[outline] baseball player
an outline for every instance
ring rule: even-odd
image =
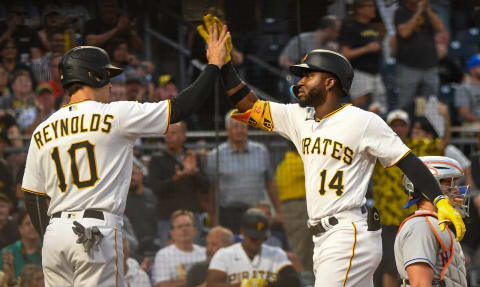
[[[394,245],[395,258],[398,271],[402,279],[402,286],[467,286],[465,262],[465,258],[460,244],[454,240],[455,234],[448,227],[442,232],[438,225],[437,210],[434,204],[417,192],[416,188],[406,176],[404,182],[404,187],[409,196],[410,200],[405,206],[406,208],[414,204],[418,206],[414,214],[404,220],[400,226]],[[420,158],[434,176],[440,185],[443,192],[451,203],[463,217],[468,215],[468,203],[467,198],[468,186],[457,186],[457,182],[464,174],[460,165],[456,160],[442,156],[426,156]]]
[[[305,56],[301,64],[291,66],[290,71],[301,78],[297,85],[291,87],[292,94],[300,100],[298,104],[282,104],[260,100],[256,96],[238,76],[231,63],[222,67],[221,77],[230,100],[238,108],[230,115],[235,119],[245,122],[254,127],[269,131],[274,131],[291,140],[295,145],[304,163],[307,209],[309,218],[308,225],[313,234],[314,248],[313,262],[316,279],[315,286],[372,286],[372,276],[381,258],[381,232],[377,216],[370,216],[374,219],[367,225],[366,194],[370,178],[377,158],[384,167],[396,165],[408,176],[423,195],[434,202],[438,209],[439,222],[444,230],[448,220],[453,223],[457,231],[457,240],[461,240],[465,232],[465,226],[460,215],[450,204],[433,177],[426,167],[408,148],[381,118],[374,114],[349,105],[342,104],[342,97],[348,94],[354,75],[350,62],[343,56],[335,52],[324,50],[314,50]],[[204,20],[206,25],[220,25],[220,21],[207,15]],[[206,39],[208,34],[199,27],[200,34]]]
[[[219,249],[215,254],[211,260],[207,276],[207,286],[212,287],[265,287],[269,286],[276,287],[300,287],[300,281],[292,264],[287,257],[286,253],[278,247],[273,247],[263,244],[270,234],[269,220],[261,210],[254,208],[250,208],[242,215],[241,222],[241,234],[243,237],[243,241],[227,247]]]
[[[25,193],[26,205],[35,227],[44,238],[42,254],[46,286],[123,286],[122,220],[132,171],[132,148],[135,141],[140,135],[166,133],[169,124],[185,120],[213,89],[220,68],[225,62],[227,51],[225,42],[228,34],[225,26],[221,34],[213,26],[209,40],[207,56],[209,64],[196,81],[174,99],[157,103],[119,102],[109,103],[111,85],[109,80],[123,71],[111,65],[106,51],[96,47],[82,46],[70,50],[63,57],[59,67],[63,87],[70,96],[70,103],[61,108],[36,128],[31,139],[22,186]],[[47,210],[47,196],[51,200]]]

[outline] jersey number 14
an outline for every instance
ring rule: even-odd
[[[73,184],[78,188],[83,188],[90,187],[95,185],[99,179],[97,171],[96,161],[95,154],[95,146],[88,141],[84,141],[72,144],[67,151],[70,157],[70,168],[73,180]],[[62,193],[66,192],[67,187],[64,170],[62,166],[62,162],[60,156],[59,148],[55,146],[51,154],[52,160],[54,161],[59,182],[59,187]],[[88,165],[90,170],[90,179],[86,180],[80,180],[79,170],[77,161],[76,152],[80,149],[85,149],[88,161]]]
[[[337,171],[334,175],[330,180],[328,184],[328,188],[331,190],[335,190],[337,196],[342,196],[342,195],[344,191],[343,178],[343,170],[337,170]],[[323,196],[326,192],[325,186],[326,182],[327,174],[327,170],[324,169],[320,174],[321,181],[320,185],[319,194]]]

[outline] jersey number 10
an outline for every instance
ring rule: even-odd
[[[81,141],[83,142],[73,143],[67,151],[70,157],[70,167],[73,180],[73,184],[78,188],[83,188],[90,187],[95,185],[99,179],[97,171],[96,161],[95,154],[95,146],[88,141]],[[60,157],[60,153],[58,147],[54,147],[51,156],[55,164],[57,174],[59,182],[59,187],[62,193],[65,193],[67,188],[64,171]],[[90,179],[88,180],[81,181],[80,178],[76,155],[76,151],[80,149],[85,149],[86,151],[90,173]]]

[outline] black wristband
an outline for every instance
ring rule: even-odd
[[[250,88],[245,84],[243,87],[229,97],[229,99],[232,105],[235,106],[239,102],[245,97],[247,96],[250,91]]]
[[[236,87],[240,84],[242,83],[242,82],[233,66],[232,62],[230,60],[230,62],[224,65],[221,69],[221,76],[224,86],[227,91]]]

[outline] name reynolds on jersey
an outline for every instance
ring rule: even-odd
[[[53,121],[46,125],[40,130],[36,132],[33,136],[36,144],[39,150],[45,144],[53,140],[74,134],[92,132],[97,132],[110,133],[114,116],[110,114],[93,114],[91,115],[82,115],[60,119]]]
[[[257,270],[250,271],[252,272],[246,271],[240,272],[227,275],[227,279],[228,283],[236,283],[241,282],[242,279],[246,279],[261,278],[269,282],[275,282],[277,279],[277,273],[271,272],[269,271]]]
[[[345,164],[349,165],[351,164],[354,156],[354,151],[347,146],[337,141],[331,139],[316,137],[315,139],[309,138],[302,138],[302,152],[304,155],[317,154],[327,155],[327,153],[333,158],[340,161],[341,159]]]

